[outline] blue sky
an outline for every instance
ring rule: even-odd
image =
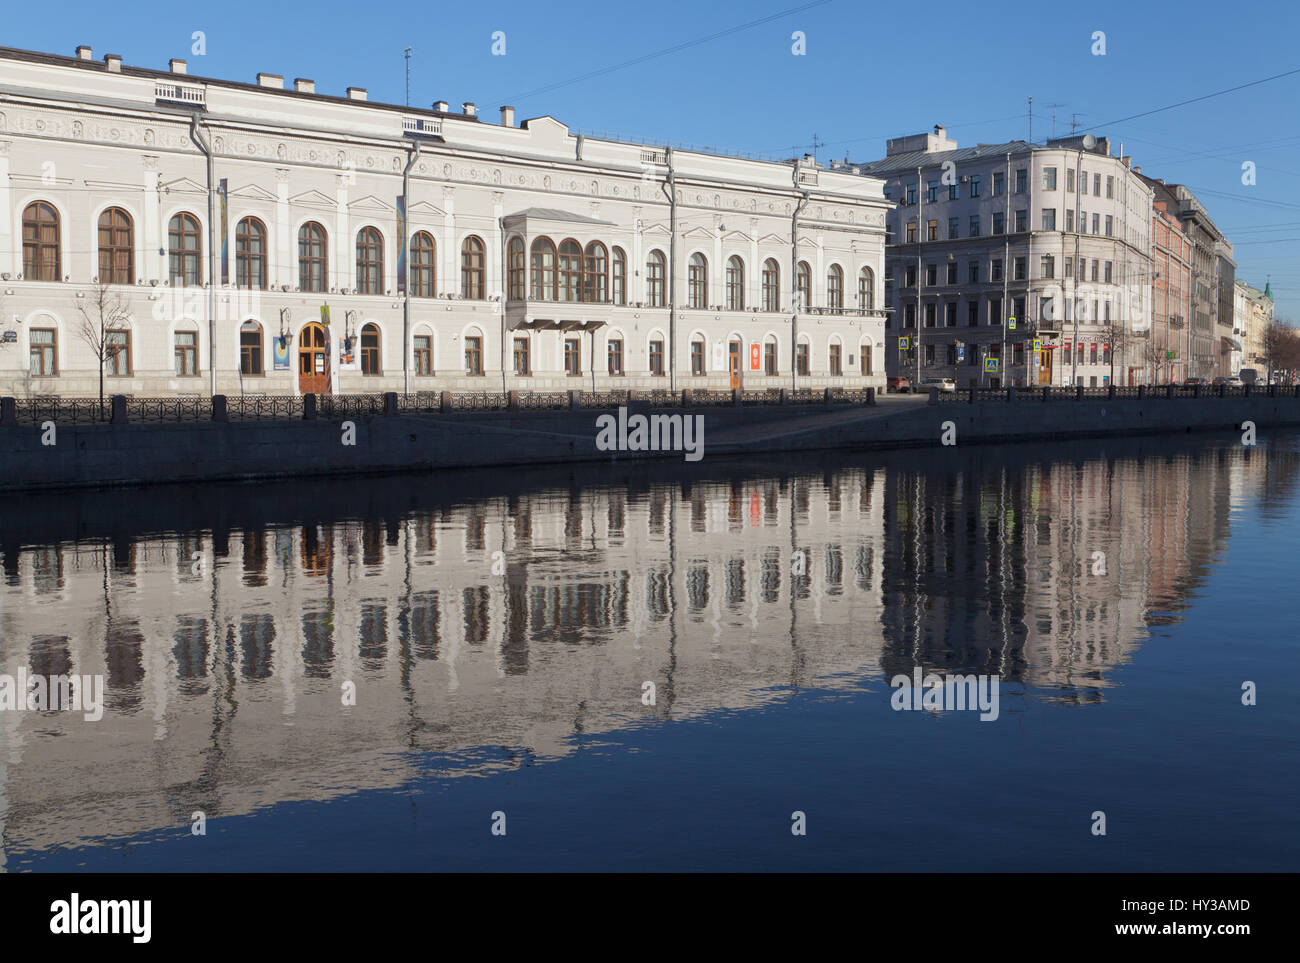
[[[187,58],[192,73],[251,82],[258,71],[315,79],[319,93],[342,94],[348,85],[368,88],[371,100],[404,101],[404,47],[412,46],[411,103],[474,101],[491,118],[504,102],[516,106],[519,119],[549,113],[573,128],[778,156],[811,149],[814,133],[823,144],[817,155],[865,161],[884,155],[884,139],[944,124],[962,145],[1029,137],[1028,97],[1034,97],[1033,138],[1052,134],[1052,103],[1057,103],[1056,132],[1068,134],[1074,113],[1081,128],[1106,135],[1150,175],[1191,185],[1235,246],[1239,276],[1260,287],[1271,275],[1279,316],[1300,321],[1300,195],[1289,191],[1300,177],[1300,74],[1122,123],[1112,121],[1300,67],[1300,10],[1293,1],[1220,4],[1069,3],[1040,6],[937,2],[924,7],[868,6],[857,0],[753,0],[713,4],[668,0],[642,5],[576,0],[547,4],[506,0],[478,5],[227,0],[223,5],[113,5],[67,0],[59,5],[12,5],[0,32],[2,45],[68,54],[79,44],[122,55],[126,64],[165,69],[169,57]],[[575,78],[672,48],[669,53],[576,82]],[[204,31],[206,50],[201,57],[191,51],[193,32]],[[1092,54],[1094,31],[1105,31],[1106,55]],[[1255,163],[1256,184],[1242,185],[1242,164]],[[791,53],[795,30],[806,35],[806,54]],[[491,53],[496,30],[505,34],[505,56]]]

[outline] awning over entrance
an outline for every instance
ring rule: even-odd
[[[570,320],[530,319],[525,319],[514,326],[511,330],[550,330],[586,332],[593,331],[606,324],[604,320],[588,320],[584,321]]]

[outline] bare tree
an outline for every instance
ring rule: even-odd
[[[1265,332],[1263,341],[1264,357],[1268,364],[1268,380],[1272,382],[1275,372],[1280,369],[1290,371],[1300,367],[1300,331],[1286,323],[1275,321]]]
[[[107,282],[99,281],[89,296],[77,299],[76,306],[82,320],[79,331],[82,338],[97,359],[99,376],[99,401],[100,417],[103,418],[104,400],[104,367],[106,359],[117,350],[112,334],[129,330],[130,309],[129,302]]]

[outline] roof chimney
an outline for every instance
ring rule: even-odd
[[[434,111],[444,113],[448,112],[449,106],[448,102],[442,100],[433,103],[432,108]]]
[[[805,153],[802,161],[806,164],[811,164],[815,165],[815,155],[810,153]]]
[[[301,78],[294,79],[294,90],[298,92],[311,93],[315,93],[315,85],[313,80]]]
[[[104,62],[108,70],[112,72],[120,72],[122,56],[114,54],[105,55]]]
[[[1135,174],[1140,174],[1141,172],[1141,167],[1139,166],[1137,167],[1133,167],[1132,169]],[[1160,182],[1163,183],[1163,181]]]
[[[514,127],[514,114],[515,108],[512,106],[500,106],[500,122],[502,127]]]
[[[258,86],[274,89],[283,89],[283,76],[274,74],[258,72],[257,77],[257,82]]]
[[[76,48],[76,55],[78,59],[87,61],[93,59],[92,49],[90,46],[82,45]]]
[[[187,61],[182,59],[173,58],[169,60],[169,69],[172,74],[187,74]]]
[[[462,106],[465,116],[473,117],[476,116],[476,105],[472,102],[464,102]]]
[[[367,91],[365,88],[353,87],[347,87],[347,97],[352,100],[363,101],[367,100]]]
[[[936,124],[934,127],[934,134],[941,138],[945,136],[946,130],[944,126]]]

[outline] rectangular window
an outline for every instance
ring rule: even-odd
[[[56,333],[54,329],[31,329],[29,333],[29,372],[32,377],[51,376],[57,374],[56,344]]]
[[[1024,342],[1014,342],[1012,345],[1012,363],[1016,365],[1022,365],[1025,361],[1025,346]]]
[[[414,373],[418,376],[432,376],[432,337],[428,335],[418,335],[413,338],[414,362]]]
[[[580,348],[581,342],[579,338],[565,338],[564,343],[564,355],[566,376],[581,376],[580,357]]]
[[[1114,177],[1108,175],[1106,179],[1106,198],[1114,198]]]
[[[904,272],[905,280],[904,287],[916,287],[916,269],[915,265],[907,265]]]
[[[950,217],[948,223],[948,239],[959,239],[959,217]]]
[[[1089,353],[1090,363],[1094,365],[1098,363],[1098,344],[1094,342],[1089,347]]]
[[[1112,276],[1113,262],[1107,260],[1104,264],[1104,278],[1105,282],[1110,283],[1112,282]]]
[[[1005,174],[1001,171],[995,171],[992,176],[992,196],[1002,196],[1005,192]]]
[[[939,239],[938,230],[938,220],[929,220],[927,223],[927,241],[936,241]]]
[[[1073,257],[1067,256],[1064,260],[1064,278],[1073,278]]]
[[[1016,256],[1014,259],[1014,272],[1013,279],[1018,281],[1027,279],[1027,256]]]
[[[1003,280],[1003,263],[1002,259],[999,258],[990,260],[990,282],[999,282]]]
[[[527,376],[531,375],[530,358],[530,348],[529,337],[516,337],[513,341],[513,366],[514,374],[518,376]]]
[[[946,279],[946,283],[950,285],[958,284],[958,266],[956,262],[951,262],[947,264]]]
[[[864,376],[869,376],[873,374],[872,344],[864,343],[860,347],[860,373]]]
[[[649,346],[649,374],[656,376],[662,376],[664,372],[664,344],[662,340],[652,340]]]
[[[937,320],[937,306],[934,302],[925,304],[925,323],[926,327],[935,327]]]
[[[977,237],[981,236],[981,232],[980,215],[976,214],[969,217],[969,237]]]
[[[764,346],[764,370],[766,375],[770,376],[774,376],[778,374],[777,354],[777,345],[775,341],[767,341]]]
[[[926,264],[926,280],[925,282],[927,286],[933,286],[937,285],[937,264]]]
[[[906,227],[906,243],[916,243],[917,239],[917,221],[908,221]]]
[[[960,199],[960,190],[959,183],[955,182],[949,185],[949,200],[956,200]]]
[[[1043,255],[1040,260],[1040,277],[1044,279],[1052,279],[1055,277],[1054,270],[1055,260],[1053,255]]]
[[[796,351],[797,373],[804,376],[809,375],[809,346],[805,342],[797,345]]]
[[[969,197],[973,198],[977,198],[981,196],[981,180],[979,175],[972,175],[970,179],[971,188]]]
[[[1027,211],[1023,210],[1019,210],[1015,212],[1015,229],[1016,233],[1021,233],[1027,231]]]
[[[1005,233],[1005,216],[1003,212],[995,212],[992,217],[992,235],[1000,235]]]
[[[938,182],[932,181],[928,183],[927,196],[927,203],[937,203],[938,197]]]
[[[1045,167],[1043,170],[1043,190],[1055,191],[1057,185],[1057,168],[1053,167]]]
[[[906,192],[906,204],[911,205],[917,203],[917,188],[913,185],[908,185]]]
[[[464,341],[464,357],[466,374],[473,376],[483,375],[482,337],[478,336],[467,336]]]
[[[1102,363],[1108,365],[1111,363],[1111,349],[1109,343],[1103,343],[1102,348]]]
[[[1106,215],[1105,220],[1105,236],[1113,236],[1113,215]]]
[[[193,376],[197,374],[197,334],[193,332],[179,332],[175,333],[174,350],[175,373],[179,376]]]
[[[620,376],[624,373],[623,360],[623,340],[618,338],[614,338],[607,341],[607,366],[608,374],[612,376]]]
[[[935,345],[931,344],[926,344],[924,348],[924,364],[927,366],[931,366],[935,364]]]
[[[1098,213],[1093,213],[1091,217],[1091,233],[1095,235],[1099,234],[1100,221],[1100,217]]]
[[[1084,171],[1081,171],[1080,188],[1080,195],[1088,195],[1088,187],[1089,179],[1088,172]]]
[[[1095,282],[1099,280],[1099,259],[1091,259],[1091,281]]]
[[[1042,297],[1039,304],[1040,318],[1045,324],[1048,325],[1055,320],[1055,311],[1054,298],[1050,297]]]
[[[1065,231],[1068,233],[1074,231],[1074,211],[1068,208],[1065,212]]]
[[[1042,231],[1056,231],[1056,209],[1043,208],[1041,214]]]
[[[1092,192],[1094,196],[1100,196],[1101,192],[1101,175],[1098,173],[1094,173],[1093,178],[1093,185]]]
[[[1066,168],[1066,183],[1065,190],[1068,192],[1075,192],[1075,170],[1072,168]]]
[[[842,367],[842,346],[836,342],[829,345],[829,364],[831,376],[840,376],[843,374]]]
[[[704,365],[704,351],[705,345],[702,340],[696,340],[691,342],[691,374],[694,376],[701,376],[705,374]]]
[[[1025,316],[1025,301],[1024,297],[1018,297],[1013,300],[1013,312],[1012,316],[1022,320]]]
[[[105,334],[105,359],[104,363],[106,375],[115,376],[127,376],[131,374],[131,364],[130,335],[129,331],[110,331]]]
[[[979,272],[980,264],[979,260],[971,260],[968,265],[968,282],[973,285],[979,283],[980,276]]]
[[[1108,323],[1111,319],[1111,301],[1107,299],[1104,303],[1104,313],[1103,320]]]
[[[1021,168],[1016,170],[1015,187],[1015,193],[1019,194],[1027,192],[1027,169]]]
[[[908,302],[904,308],[904,327],[909,328],[914,327],[916,323],[916,306],[915,302]]]
[[[945,326],[954,327],[957,325],[957,302],[947,302],[944,307],[945,319]]]
[[[971,299],[968,303],[968,326],[974,327],[978,325],[979,321],[979,301],[975,299]]]

